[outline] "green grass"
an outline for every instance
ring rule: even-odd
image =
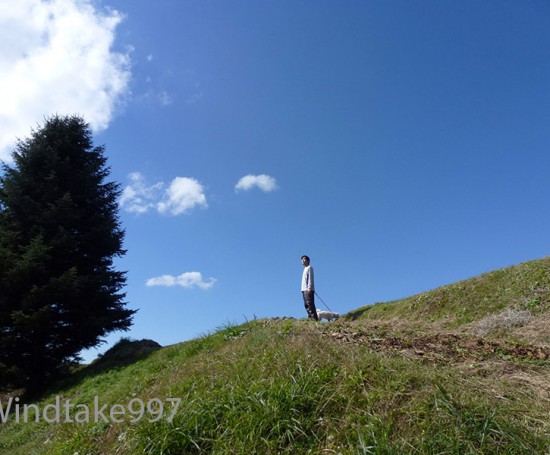
[[[0,453],[29,454],[270,454],[340,453],[345,454],[550,454],[550,360],[517,355],[500,340],[500,347],[484,351],[484,355],[472,360],[462,353],[479,345],[475,338],[465,340],[473,345],[456,346],[456,356],[444,359],[427,355],[427,347],[439,354],[437,346],[427,343],[419,354],[417,347],[419,336],[415,325],[407,326],[409,314],[418,319],[429,309],[437,310],[434,320],[453,317],[457,302],[471,306],[477,319],[506,307],[527,305],[535,294],[539,300],[532,312],[543,316],[547,307],[548,259],[485,275],[405,300],[358,311],[334,324],[319,324],[306,320],[282,319],[254,320],[241,325],[228,323],[211,333],[190,341],[136,355],[130,363],[121,360],[131,355],[131,343],[126,339],[99,363],[79,370],[36,403],[40,410],[55,402],[56,397],[93,408],[94,398],[102,405],[127,405],[137,399],[155,405],[161,400],[165,409],[164,418],[150,423],[151,413],[132,423],[128,412],[123,422],[19,422],[12,420],[0,426]],[[167,398],[178,398],[182,400],[171,422],[167,417],[174,408]],[[474,303],[485,297],[491,309],[473,309]],[[391,325],[401,316],[401,325],[393,330]],[[453,325],[463,321],[462,315],[455,317]]]

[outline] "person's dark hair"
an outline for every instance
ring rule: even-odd
[[[305,255],[304,254],[301,258],[301,259],[305,259],[304,258],[309,262],[310,262],[310,260],[309,256]]]

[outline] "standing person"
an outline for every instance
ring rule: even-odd
[[[314,281],[314,272],[312,266],[310,266],[310,258],[305,255],[301,257],[301,261],[304,267],[302,278],[301,289],[303,297],[304,303],[305,308],[308,314],[308,317],[313,319],[318,320],[314,299],[315,290]]]

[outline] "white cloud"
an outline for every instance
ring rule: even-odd
[[[153,210],[162,213],[169,213],[173,215],[178,215],[186,213],[197,206],[202,207],[208,206],[203,186],[196,179],[185,177],[175,177],[166,189],[164,182],[158,182],[154,184],[149,184],[145,179],[142,174],[138,172],[134,172],[128,176],[131,183],[125,187],[122,193],[120,201],[120,206],[129,212],[140,214]]]
[[[265,192],[269,192],[273,191],[277,189],[277,184],[276,179],[268,175],[263,174],[259,175],[253,175],[249,174],[241,178],[235,186],[235,191],[241,191],[239,190],[247,191],[255,187],[256,187]]]
[[[0,56],[0,159],[9,159],[9,153],[17,139],[29,136],[30,130],[50,115],[82,115],[95,131],[107,128],[113,116],[118,102],[129,92],[130,66],[129,51],[122,53],[112,51],[116,28],[124,17],[120,12],[113,10],[98,11],[89,0],[0,0],[0,41],[2,47]]]
[[[171,183],[165,193],[164,199],[157,204],[157,210],[161,213],[169,212],[174,215],[182,214],[197,206],[207,207],[207,202],[203,186],[195,179],[184,177],[176,177]]]
[[[138,172],[134,172],[129,175],[131,183],[125,187],[121,195],[120,204],[126,211],[140,214],[156,208],[157,202],[161,195],[164,184],[160,182],[152,185],[148,184],[142,174]]]
[[[190,289],[196,287],[205,290],[212,288],[217,280],[211,277],[207,280],[204,280],[200,272],[185,272],[178,276],[168,275],[164,275],[148,279],[146,283],[147,286],[161,286],[168,287],[179,286]]]

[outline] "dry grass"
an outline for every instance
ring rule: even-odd
[[[498,313],[489,315],[472,324],[471,331],[477,335],[485,335],[497,329],[510,329],[518,327],[522,327],[526,325],[534,319],[534,317],[528,310],[514,309],[508,308],[503,311]]]
[[[519,338],[519,339],[527,341],[534,344],[538,344],[544,346],[550,346],[550,311],[549,311],[537,317],[532,319],[529,323],[524,326],[514,330],[513,334]]]

